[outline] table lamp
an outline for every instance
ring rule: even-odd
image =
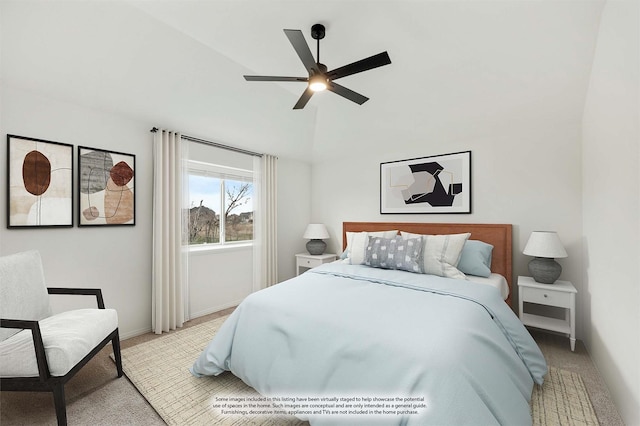
[[[303,238],[311,240],[307,242],[306,247],[307,251],[312,255],[319,255],[323,254],[326,248],[326,243],[322,240],[330,237],[325,225],[321,224],[309,224],[306,229]]]
[[[562,272],[562,268],[560,264],[553,259],[558,258],[564,258],[568,256],[556,232],[550,231],[536,231],[532,232],[522,254],[535,257],[528,263],[528,269],[530,274],[536,282],[547,284],[553,284],[558,278]]]

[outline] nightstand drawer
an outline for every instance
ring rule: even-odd
[[[319,266],[323,264],[323,260],[321,259],[320,259],[299,258],[298,263],[299,261],[299,266],[304,267],[313,268]]]
[[[567,308],[572,307],[571,298],[571,293],[561,292],[536,288],[520,287],[521,297],[524,302],[536,303],[546,305]]]
[[[296,258],[296,275],[300,275],[303,271],[301,269],[307,270],[312,269],[321,265],[325,263],[333,262],[336,258],[336,254],[331,254],[313,255],[306,253],[295,254]]]

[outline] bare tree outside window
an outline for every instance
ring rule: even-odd
[[[250,191],[253,186],[249,183],[235,182],[227,181],[225,187],[226,192],[225,203],[226,207],[225,214],[225,241],[241,241],[253,239],[253,212],[247,212],[236,214],[232,212],[250,201]]]
[[[253,216],[252,201],[253,187],[251,183],[235,180],[206,177],[192,175],[190,181],[190,194],[193,190],[196,195],[202,195],[204,199],[198,201],[192,201],[189,211],[189,238],[190,244],[209,244],[253,240]],[[220,223],[220,214],[216,213],[216,209],[223,211],[224,223]],[[224,231],[221,236],[221,227]]]
[[[199,207],[191,207],[190,212],[189,230],[190,234],[189,240],[191,244],[214,243],[219,243],[219,216],[211,209],[203,205],[203,201],[201,199]]]

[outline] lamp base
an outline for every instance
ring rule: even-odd
[[[553,284],[559,277],[562,271],[561,265],[552,258],[544,258],[536,257],[530,261],[528,265],[528,269],[530,274],[536,282],[547,284]]]
[[[319,239],[312,239],[307,242],[306,247],[307,251],[312,255],[322,255],[324,252],[326,248],[326,244],[323,240]]]

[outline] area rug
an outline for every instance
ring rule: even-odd
[[[579,374],[565,370],[549,367],[549,371],[542,386],[534,385],[531,403],[531,411],[534,426],[571,425],[598,426],[599,424],[582,379]]]
[[[225,316],[127,348],[122,350],[123,369],[128,378],[168,425],[208,425],[212,424],[229,426],[242,425],[307,425],[307,423],[272,409],[258,412],[249,410],[249,415],[243,415],[241,410],[221,410],[216,396],[233,396],[239,399],[260,401],[260,394],[228,372],[216,377],[194,378],[188,370],[227,317]],[[534,386],[531,406],[533,424],[541,426],[572,425],[598,426],[598,422],[580,375],[551,367],[543,386]]]

